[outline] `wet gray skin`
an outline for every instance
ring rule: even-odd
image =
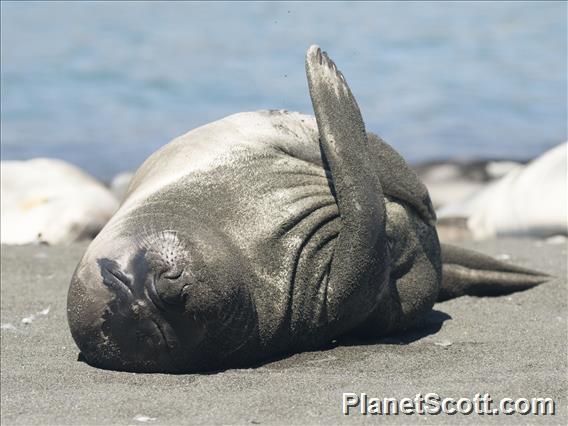
[[[254,306],[243,282],[244,271],[238,260],[238,253],[232,250],[229,243],[208,230],[203,222],[196,224],[190,219],[180,218],[176,223],[184,232],[172,230],[171,215],[163,213],[161,202],[139,209],[139,214],[153,217],[151,230],[138,232],[140,225],[144,230],[148,225],[139,223],[140,217],[132,216],[109,228],[109,235],[120,232],[120,237],[106,240],[102,234],[91,246],[75,272],[69,292],[68,315],[72,333],[88,363],[105,368],[133,371],[185,371],[189,365],[193,369],[205,369],[210,365],[221,365],[234,355],[237,363],[240,359],[239,351],[257,344],[258,329]],[[112,247],[107,256],[91,255],[91,249],[104,241],[105,247]],[[166,219],[168,226],[159,223]]]
[[[468,294],[499,294],[527,288],[544,281],[545,276],[495,261],[479,254],[444,246],[447,262],[442,265],[442,255],[434,224],[435,218],[426,188],[400,156],[377,136],[366,132],[359,108],[343,76],[327,56],[313,45],[307,52],[306,69],[315,118],[297,113],[270,111],[236,114],[183,135],[153,154],[138,170],[120,209],[87,249],[72,278],[68,299],[68,316],[71,333],[87,362],[98,367],[141,372],[190,372],[249,366],[276,354],[317,348],[336,337],[350,333],[373,338],[417,326],[439,297],[448,298]]]

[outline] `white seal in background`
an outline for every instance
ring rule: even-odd
[[[24,161],[2,161],[0,166],[1,172],[1,244],[26,244],[33,243],[66,244],[85,238],[91,238],[98,233],[118,208],[118,201],[107,188],[93,178],[74,166],[61,160],[41,158]]]
[[[522,168],[515,168],[503,177],[477,192],[464,201],[443,207],[438,212],[438,219],[466,218],[467,227],[475,239],[482,239],[501,236],[529,236],[546,238],[557,234],[566,235],[568,231],[567,143],[563,143],[548,151]]]

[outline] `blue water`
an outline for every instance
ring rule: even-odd
[[[105,179],[120,171],[135,168],[153,151],[178,135],[207,122],[241,111],[275,107],[311,113],[303,62],[305,49],[314,42],[328,50],[344,72],[359,102],[368,128],[380,134],[412,162],[441,158],[530,158],[567,138],[567,7],[565,2],[393,3],[259,3],[43,2],[1,2],[1,119],[2,159],[21,159],[44,155],[66,159]]]

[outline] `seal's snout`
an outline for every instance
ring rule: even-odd
[[[150,298],[147,286],[150,281],[148,270],[143,268],[137,254],[130,251],[131,255],[123,255],[100,257],[89,253],[82,259],[73,276],[68,296],[68,321],[74,339],[87,362],[98,367],[123,370],[146,371],[179,371],[183,351],[167,313]]]
[[[218,268],[218,263],[236,262],[234,255],[229,256],[226,247],[211,236],[197,238],[198,232],[192,233],[191,241],[184,235],[167,231],[160,232],[153,231],[140,234],[133,232],[113,238],[111,249],[100,250],[103,245],[99,240],[91,246],[78,266],[71,283],[68,299],[68,319],[73,337],[87,362],[94,366],[116,370],[147,372],[168,372],[197,371],[213,365],[243,347],[256,333],[256,315],[250,296],[232,272],[241,266]]]

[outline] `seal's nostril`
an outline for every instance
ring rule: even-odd
[[[164,311],[165,307],[159,295],[158,295],[154,280],[149,280],[148,284],[147,285],[147,294],[151,301],[156,306],[160,309]]]

